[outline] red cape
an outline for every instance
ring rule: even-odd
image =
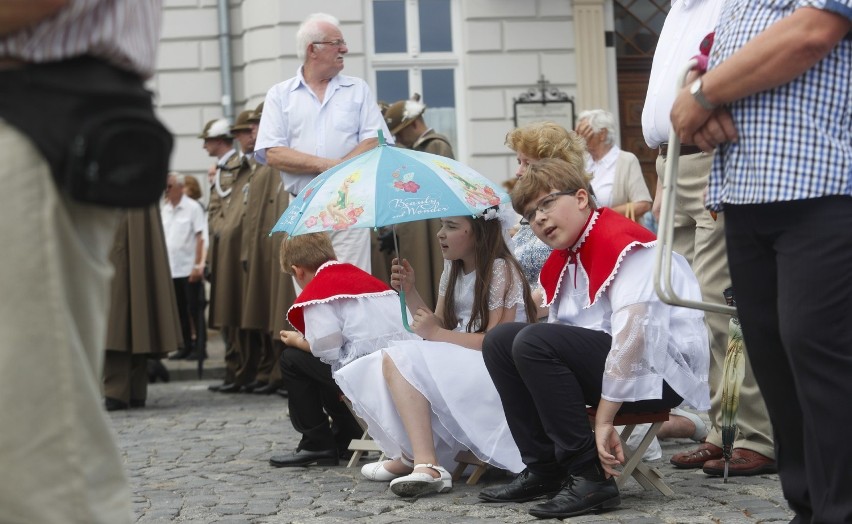
[[[609,209],[603,208],[593,212],[585,230],[573,247],[565,250],[554,250],[544,264],[540,274],[540,281],[545,294],[545,305],[549,306],[553,304],[559,291],[561,281],[569,263],[576,263],[578,271],[582,271],[587,275],[589,283],[589,303],[584,307],[590,307],[605,290],[615,277],[620,262],[633,247],[649,248],[656,244],[656,236],[645,228]]]
[[[304,336],[305,332],[304,313],[304,306],[319,303],[323,303],[342,298],[354,298],[365,296],[397,295],[395,291],[387,284],[359,268],[351,264],[334,261],[330,261],[320,267],[315,276],[306,286],[288,311],[287,317],[292,326]]]

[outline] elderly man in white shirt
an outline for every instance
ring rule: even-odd
[[[348,50],[337,19],[327,14],[318,13],[310,16],[302,23],[296,35],[298,56],[305,61],[294,77],[272,87],[267,94],[255,148],[255,159],[280,170],[284,187],[292,195],[298,194],[315,176],[345,160],[377,146],[378,131],[382,130],[389,144],[393,141],[377,105],[374,94],[362,79],[340,74],[344,66],[344,56]],[[351,263],[368,272],[372,271],[369,229],[352,229],[332,233],[333,247],[340,261]]]
[[[164,202],[161,207],[161,213],[171,273],[174,285],[184,345],[182,350],[171,356],[170,359],[185,359],[192,351],[191,325],[188,302],[189,296],[189,283],[199,281],[203,276],[205,249],[206,218],[202,206],[195,200],[184,195],[184,186],[185,176],[178,173],[169,173]]]
[[[682,145],[678,159],[677,202],[675,208],[673,250],[687,258],[699,280],[704,300],[722,304],[724,290],[731,286],[724,231],[724,213],[714,216],[704,206],[704,192],[710,172],[713,153],[705,153],[693,145]],[[654,57],[642,119],[643,132],[648,146],[660,150],[656,165],[658,177],[662,177],[667,159],[667,142],[671,127],[670,113],[676,94],[676,77],[689,59],[698,53],[701,40],[716,27],[724,0],[674,0],[663,27]],[[756,475],[775,471],[772,429],[764,402],[747,358],[746,373],[741,390],[737,424],[740,431],[735,442],[729,475],[740,476]],[[728,339],[729,316],[710,312],[705,317],[710,333],[711,354],[710,369],[711,406],[709,414],[712,427],[703,444],[691,450],[673,455],[671,462],[679,468],[702,468],[708,475],[721,475],[723,470],[721,443],[721,380]],[[652,213],[658,218],[661,204],[662,184],[658,184]]]

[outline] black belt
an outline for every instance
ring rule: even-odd
[[[692,145],[680,145],[680,156],[683,156],[701,153],[702,151],[698,146]],[[659,146],[659,155],[665,158],[668,156],[668,143],[664,143]]]

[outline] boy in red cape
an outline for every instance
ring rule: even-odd
[[[292,275],[303,291],[288,312],[288,319],[297,331],[281,331],[280,336],[286,346],[281,357],[282,374],[287,386],[291,422],[302,438],[296,450],[289,454],[270,457],[270,464],[275,467],[295,467],[315,464],[329,466],[337,465],[352,439],[361,437],[363,432],[352,414],[341,400],[341,392],[334,380],[333,373],[353,360],[384,347],[391,341],[419,338],[403,328],[399,299],[396,292],[383,282],[353,265],[336,261],[329,234],[314,233],[282,239],[280,255],[282,270]]]
[[[619,505],[620,493],[612,477],[625,458],[612,422],[617,412],[667,411],[684,401],[698,409],[709,408],[708,370],[710,349],[701,311],[670,307],[658,300],[653,283],[655,237],[650,231],[606,208],[598,209],[591,192],[590,177],[574,165],[558,159],[545,159],[531,165],[512,191],[513,207],[530,225],[534,234],[554,250],[539,275],[549,313],[548,323],[499,325],[487,333],[482,347],[485,364],[501,398],[510,429],[526,467],[510,484],[488,487],[479,494],[485,501],[520,502],[555,494],[550,500],[530,507],[529,513],[540,518],[565,518]],[[673,286],[680,297],[700,300],[699,284],[684,258],[675,254],[672,263]],[[588,420],[586,405],[597,407],[593,433]]]

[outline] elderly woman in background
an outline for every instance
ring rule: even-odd
[[[652,199],[643,177],[638,159],[634,154],[623,150],[615,143],[617,135],[615,127],[615,120],[612,114],[600,109],[581,112],[576,129],[577,133],[585,139],[589,157],[585,170],[593,174],[592,185],[597,203],[601,207],[608,207],[622,215],[637,221],[643,214],[651,209]]]
[[[505,144],[516,153],[518,165],[516,176],[519,178],[523,176],[530,164],[544,158],[558,158],[578,167],[579,171],[585,171],[585,145],[583,140],[578,134],[555,123],[546,121],[533,123],[511,130],[506,137]],[[541,290],[539,286],[539,275],[542,266],[551,253],[551,249],[534,235],[529,225],[522,221],[518,232],[513,236],[514,246],[513,253],[520,264],[524,274],[532,290],[533,298],[539,309],[539,317],[547,316],[548,309],[540,306],[542,302]]]

